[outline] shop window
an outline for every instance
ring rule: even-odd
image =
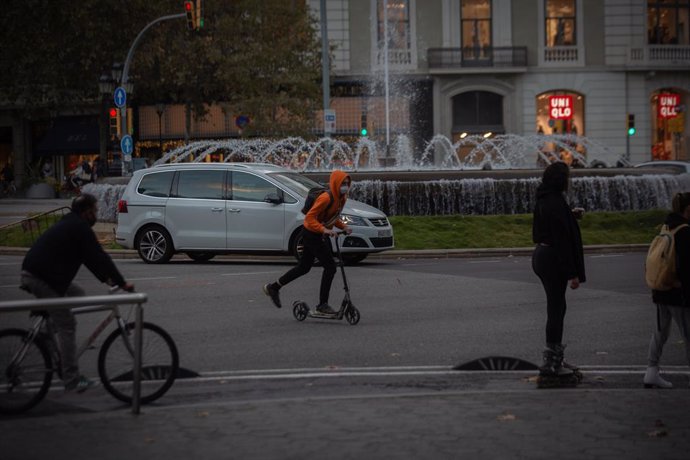
[[[576,27],[576,4],[575,0],[545,0],[545,38],[547,47],[566,46],[573,46],[577,45]]]
[[[690,0],[649,0],[647,3],[647,22],[648,44],[676,45],[674,44],[686,45],[690,44],[690,31],[689,27],[690,13]]]
[[[576,139],[569,136],[584,135],[584,97],[579,93],[567,91],[552,91],[540,94],[536,98],[537,115],[536,124],[536,130],[538,134],[549,135],[565,135],[569,137],[544,143],[542,150],[543,157],[540,157],[538,161],[543,161],[545,157],[550,161],[559,159],[575,166],[585,166],[580,162],[575,161],[579,155],[586,156],[586,151],[583,145],[577,143]]]
[[[461,27],[463,54],[463,60],[469,60],[490,59],[492,43],[491,36],[492,6],[490,0],[461,0]]]
[[[686,111],[687,93],[677,89],[670,88],[660,90],[652,96],[651,104],[652,112],[652,160],[688,160],[687,146],[683,136],[686,131]]]
[[[541,134],[567,134],[584,135],[584,97],[579,93],[564,91],[553,91],[543,93],[537,96],[536,100],[537,114],[537,118],[536,122],[537,132]]]

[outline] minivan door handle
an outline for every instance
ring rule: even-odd
[[[233,213],[238,213],[242,210],[238,208],[230,208],[229,207],[228,212]]]
[[[223,210],[223,208],[211,208],[211,211],[215,213],[216,212],[222,212]]]

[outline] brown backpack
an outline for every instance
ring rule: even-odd
[[[675,235],[677,231],[684,227],[688,227],[688,224],[682,224],[672,230],[669,229],[668,225],[663,225],[659,234],[654,238],[650,244],[645,263],[645,279],[648,287],[654,290],[664,291],[669,290],[675,287],[680,287],[676,272]]]

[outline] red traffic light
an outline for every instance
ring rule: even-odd
[[[190,1],[185,1],[184,4],[185,11],[190,12],[192,11],[193,7],[192,2]]]
[[[114,118],[118,116],[117,110],[116,108],[112,108],[109,110],[109,114],[110,118]]]

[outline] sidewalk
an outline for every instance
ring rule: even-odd
[[[666,391],[641,389],[641,375],[598,375],[596,371],[585,372],[586,381],[577,389],[537,390],[529,374],[505,372],[444,374],[440,376],[401,376],[386,378],[319,378],[255,380],[246,381],[220,378],[178,383],[156,406],[144,406],[141,415],[134,416],[99,389],[89,396],[71,396],[44,401],[34,413],[20,418],[0,418],[0,451],[4,460],[29,458],[170,459],[214,458],[263,459],[460,459],[535,459],[539,458],[588,459],[686,459],[690,448],[690,392],[687,388],[687,376],[673,376],[679,388]],[[51,403],[53,414],[44,414]]]

